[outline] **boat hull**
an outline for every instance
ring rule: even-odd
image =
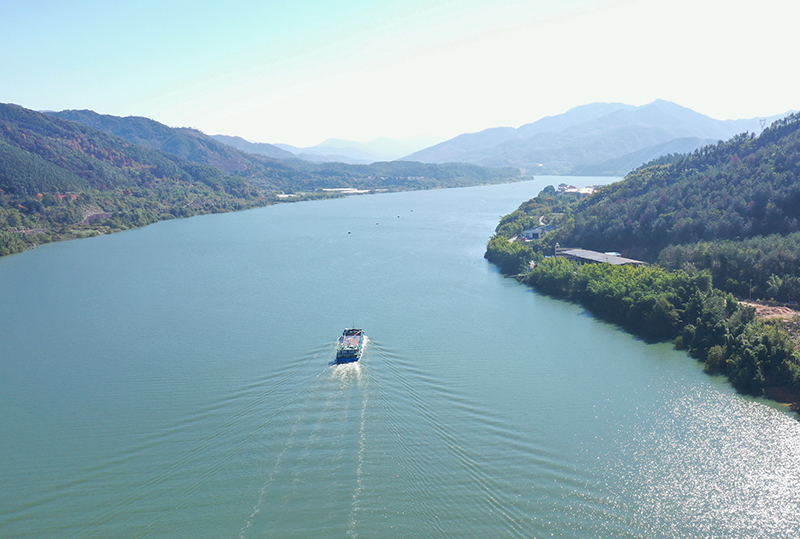
[[[365,337],[361,329],[353,328],[349,329],[345,329],[341,337],[338,339],[335,363],[339,364],[346,363],[352,363],[358,361],[361,356]]]

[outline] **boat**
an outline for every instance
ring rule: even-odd
[[[362,353],[365,337],[361,329],[354,328],[344,329],[342,336],[338,338],[337,345],[336,358],[335,363],[339,364],[357,362],[360,358]]]

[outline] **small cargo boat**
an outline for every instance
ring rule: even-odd
[[[341,337],[338,339],[335,363],[339,364],[356,362],[360,359],[362,352],[365,337],[361,329],[353,328],[345,329]]]

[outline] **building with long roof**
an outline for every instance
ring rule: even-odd
[[[613,252],[599,252],[577,248],[569,249],[557,249],[557,256],[561,256],[583,263],[608,263],[614,265],[632,265],[636,266],[647,265],[643,261],[622,257],[619,253]]]

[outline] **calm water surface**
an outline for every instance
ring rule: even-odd
[[[800,528],[800,422],[778,407],[738,396],[722,381],[703,374],[695,362],[666,345],[647,345],[586,314],[580,307],[548,299],[499,275],[481,256],[499,218],[562,177],[519,184],[370,196],[296,204],[161,223],[121,234],[51,245],[0,261],[0,538],[148,537],[159,538],[365,537],[794,538]],[[360,364],[332,367],[336,336],[355,323],[371,337]]]

